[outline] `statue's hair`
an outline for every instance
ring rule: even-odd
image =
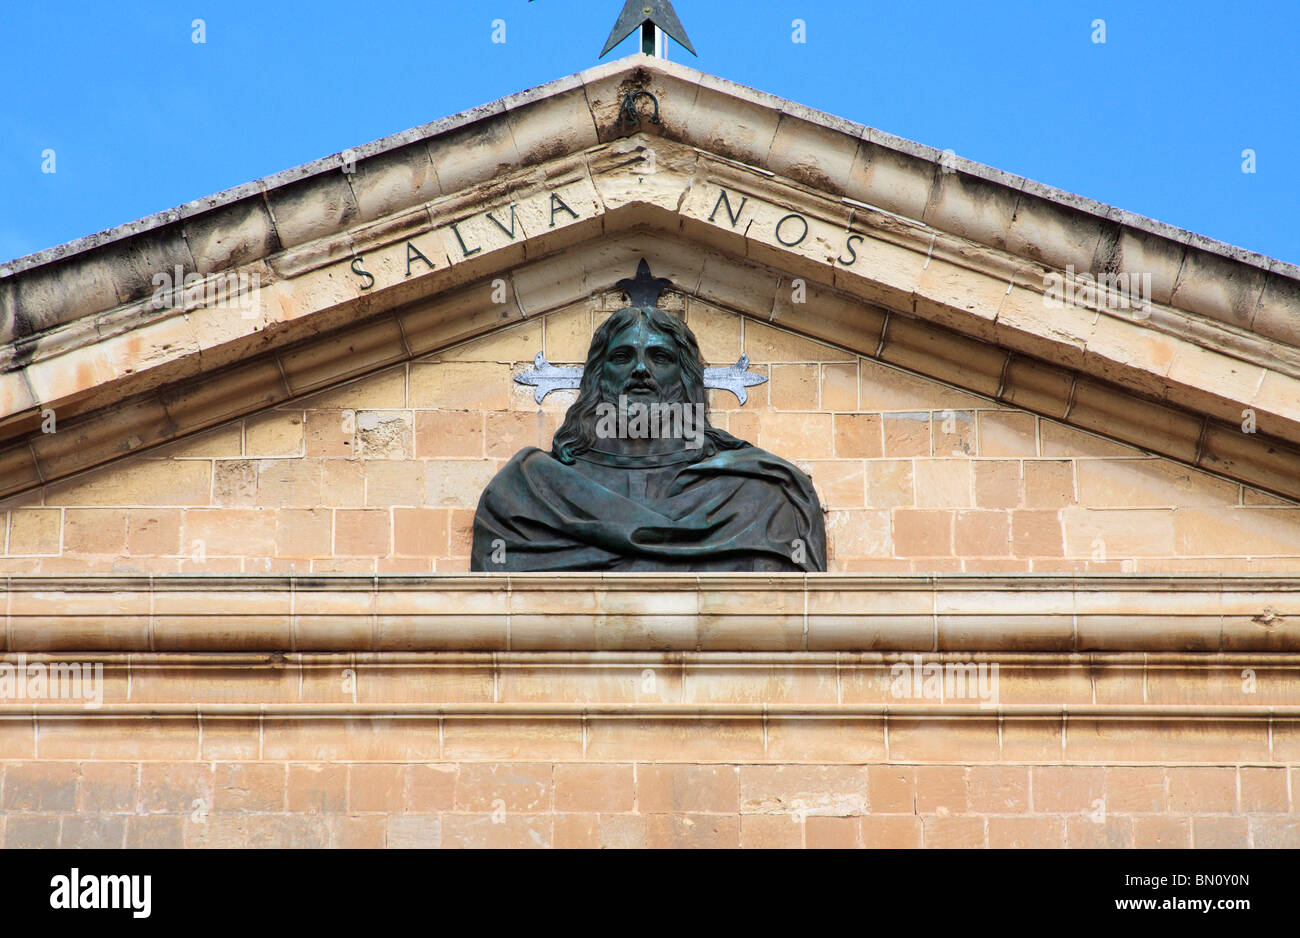
[[[704,416],[702,456],[707,457],[721,450],[738,449],[748,444],[712,426],[708,419],[708,401],[703,379],[704,368],[696,338],[685,322],[672,313],[648,307],[626,307],[613,314],[596,330],[591,343],[577,398],[567,411],[565,420],[553,439],[552,456],[565,464],[572,464],[577,455],[593,447],[596,439],[595,428],[597,407],[601,402],[600,379],[609,353],[611,341],[619,332],[643,319],[673,340],[681,370],[686,398],[684,403],[701,405]]]

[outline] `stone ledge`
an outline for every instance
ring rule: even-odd
[[[708,651],[1093,652],[1300,652],[1300,580],[1268,576],[1000,575],[865,576],[848,574],[770,575],[453,574],[426,576],[311,575],[303,576],[6,577],[5,650],[11,652],[117,651],[122,652]]]
[[[405,719],[552,719],[569,720],[643,718],[656,720],[745,719],[762,718],[836,720],[870,718],[952,719],[957,718],[1026,720],[1047,719],[1173,720],[1210,722],[1267,720],[1300,721],[1300,706],[1162,705],[984,705],[969,703],[820,705],[809,704],[727,703],[690,704],[540,703],[459,704],[399,703],[368,704],[334,703],[283,704],[277,703],[111,703],[93,709],[77,704],[60,702],[47,704],[0,704],[0,721],[71,718],[88,720],[125,718],[218,720],[262,718],[320,720],[370,718]]]
[[[0,758],[7,760],[74,760],[80,762],[216,762],[244,760],[264,762],[517,763],[641,762],[778,764],[876,763],[1005,764],[1143,764],[1291,765],[1296,763],[1299,720],[1259,710],[1249,715],[1204,714],[1194,705],[1170,716],[1138,712],[1052,712],[1020,718],[991,711],[900,715],[862,707],[844,712],[773,713],[754,706],[746,712],[696,712],[665,716],[661,710],[608,716],[576,709],[566,713],[511,713],[494,708],[441,712],[436,707],[398,715],[388,707],[358,714],[342,708],[330,714],[249,708],[242,714],[209,714],[191,706],[187,712],[163,713],[147,706],[127,712],[26,713],[0,719]]]
[[[634,714],[673,716],[744,714],[756,708],[771,716],[802,714],[844,717],[863,713],[1033,716],[1071,717],[1092,714],[1186,717],[1190,712],[1263,719],[1286,716],[1300,705],[1300,654],[946,652],[937,654],[817,652],[588,652],[271,653],[259,655],[220,653],[14,653],[5,657],[14,674],[47,675],[47,686],[82,676],[81,694],[73,685],[62,695],[26,696],[15,683],[0,698],[0,717],[71,714],[87,710],[86,680],[93,676],[95,713],[200,715],[209,718],[276,714],[301,717],[332,714],[625,716]]]

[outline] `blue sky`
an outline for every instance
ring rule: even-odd
[[[670,59],[990,165],[1294,263],[1300,263],[1300,131],[1296,118],[1300,71],[1300,4],[1294,0],[1121,2],[1061,0],[881,2],[867,0],[674,0],[700,58],[673,46]],[[458,3],[364,2],[57,2],[8,4],[0,18],[0,261],[26,255],[593,66],[623,0],[475,0]],[[491,42],[495,19],[506,21],[506,43]],[[806,23],[806,43],[791,42],[795,19]],[[191,41],[195,18],[203,18],[206,43]],[[1255,151],[1255,173],[1241,172],[1246,149]],[[44,151],[54,150],[54,173],[43,173]],[[1105,21],[1105,43],[1093,42],[1098,18]],[[631,38],[606,60],[636,51]]]

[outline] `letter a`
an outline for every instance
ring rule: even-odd
[[[552,228],[556,227],[555,218],[557,211],[564,211],[571,215],[573,219],[577,220],[580,216],[572,209],[555,193],[551,193],[551,221],[549,227]]]

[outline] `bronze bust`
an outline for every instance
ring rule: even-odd
[[[471,570],[484,572],[577,571],[646,572],[736,571],[813,572],[826,570],[826,538],[820,503],[809,478],[789,462],[714,427],[708,421],[704,370],[696,338],[682,319],[657,307],[658,295],[669,281],[652,279],[643,260],[636,279],[620,281],[633,303],[605,320],[593,337],[577,395],[555,437],[550,454],[532,446],[517,453],[488,484],[480,499],[474,522]]]

